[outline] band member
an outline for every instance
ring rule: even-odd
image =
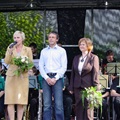
[[[114,99],[113,105],[114,103],[114,109],[117,116],[117,119],[115,120],[120,120],[120,113],[119,115],[120,108],[120,84],[119,77],[116,77],[113,81],[113,82],[111,86],[111,95]],[[119,87],[117,87],[118,85]]]
[[[105,74],[106,74],[107,70],[106,72],[107,63],[117,62],[116,61],[115,57],[114,59],[114,54],[112,50],[108,50],[107,52],[106,50],[106,57],[103,59],[101,64],[102,68],[102,73]]]

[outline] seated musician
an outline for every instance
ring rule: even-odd
[[[117,62],[116,61],[115,57],[114,59],[114,54],[112,50],[108,50],[107,52],[106,50],[106,58],[104,58],[101,64],[103,65],[101,65],[102,67],[102,73],[105,74],[106,74],[106,69],[107,63]]]
[[[111,86],[111,96],[113,96],[115,98],[113,103],[114,105],[114,109],[117,116],[117,119],[115,120],[120,120],[120,112],[119,114],[120,110],[120,86],[118,87],[117,87],[120,83],[118,82],[120,82],[118,77],[116,78],[115,78],[112,85]]]
[[[3,69],[2,68],[2,63],[0,63],[0,120],[1,120],[2,117],[4,117],[4,112],[5,108],[4,103],[4,83],[5,85],[4,79],[5,73]]]
[[[102,93],[102,98],[103,96],[102,103],[102,120],[110,120],[108,119],[109,117],[109,116],[108,113],[109,115],[108,110],[108,106],[109,102],[108,104],[108,99],[110,92],[110,90],[109,89],[105,89]]]
[[[108,106],[109,102],[108,102],[110,94],[110,89],[103,87],[102,89],[102,84],[98,86],[101,87],[99,89],[101,90],[102,94],[102,99],[103,97],[102,102],[102,114],[101,116],[101,111],[99,111],[99,119],[102,120],[109,120]],[[100,77],[102,75],[100,71]],[[105,81],[106,78],[103,77]],[[100,70],[101,72],[101,67]]]
[[[105,74],[107,74],[107,64],[110,63],[116,62],[116,59],[114,58],[114,54],[112,50],[108,50],[107,52],[106,50],[106,58],[104,59],[103,60],[101,64],[102,69],[102,73]],[[114,81],[114,79],[116,76],[116,74],[111,74],[112,81],[113,79]],[[111,84],[111,83],[110,82],[110,84]]]
[[[63,98],[64,112],[64,118],[65,116],[64,120],[70,120],[71,119],[72,107],[73,99],[73,95],[70,94],[67,88],[69,84],[69,81],[66,74],[64,78],[64,83],[63,94]]]
[[[4,79],[2,79],[1,75],[0,78],[0,120],[3,116],[4,118],[4,112],[5,108],[4,103],[4,88],[3,83],[4,85]]]
[[[37,118],[38,106],[38,93],[39,93],[38,89],[34,88],[30,88],[29,91],[29,99],[30,109],[29,110],[30,120],[35,120]],[[36,76],[36,78],[39,74],[39,71],[37,70],[35,66],[29,71],[29,76]]]

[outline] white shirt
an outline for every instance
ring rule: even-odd
[[[39,69],[42,76],[45,80],[48,78],[47,72],[48,73],[57,73],[57,75],[55,77],[57,81],[58,79],[63,77],[65,72],[67,69],[67,57],[65,49],[62,48],[57,45],[56,44],[54,48],[49,47],[49,46],[45,48],[41,51],[41,54],[39,62]]]
[[[87,55],[84,59],[81,57],[80,57],[78,65],[79,74],[81,75],[81,74],[83,67],[84,64],[87,57]],[[83,62],[80,61],[83,59]]]

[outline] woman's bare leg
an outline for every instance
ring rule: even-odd
[[[14,105],[7,105],[7,109],[9,117],[10,120],[15,120],[15,110]]]
[[[87,113],[89,120],[93,120],[94,118],[94,109],[89,109],[88,108]]]
[[[17,105],[17,120],[22,120],[24,110],[24,106],[22,105]]]

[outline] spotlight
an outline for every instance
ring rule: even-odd
[[[108,6],[108,2],[106,0],[105,2],[105,6]]]
[[[33,6],[33,4],[31,2],[30,5],[31,9]]]
[[[34,0],[30,0],[25,6],[25,8],[28,8],[33,9],[39,6],[39,3]]]

